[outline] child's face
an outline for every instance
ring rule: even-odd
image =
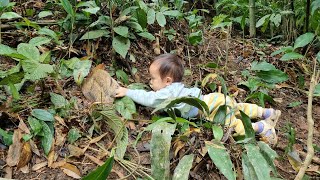
[[[149,68],[149,72],[151,77],[150,84],[151,88],[155,91],[157,91],[171,84],[172,82],[171,78],[170,77],[166,77],[163,79],[161,78],[159,70],[159,64],[157,63],[152,63]]]

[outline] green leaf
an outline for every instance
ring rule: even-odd
[[[249,88],[251,93],[252,92],[253,92],[257,90],[262,84],[261,80],[257,79],[259,78],[249,77],[248,80],[243,82],[239,83],[239,85],[243,85]]]
[[[17,53],[16,50],[15,50],[12,48],[6,45],[0,44],[0,55],[8,55],[13,53]]]
[[[275,16],[271,16],[270,21],[274,23],[276,27],[280,27],[279,26],[281,23],[281,17],[282,19],[281,14],[276,14]]]
[[[39,120],[30,116],[28,118],[28,122],[34,134],[36,135],[40,133],[42,129],[42,125]]]
[[[170,16],[177,17],[182,15],[183,14],[179,12],[181,11],[175,10],[167,10],[169,11],[164,11],[163,14],[166,15]]]
[[[254,141],[255,137],[255,131],[253,130],[251,121],[248,115],[247,115],[242,111],[240,109],[241,119],[241,120],[244,126],[245,132],[245,137],[248,138],[252,138]]]
[[[36,61],[39,62],[40,56],[39,50],[33,45],[31,44],[24,43],[20,43],[17,48],[17,52],[20,54],[21,54],[30,60]]]
[[[31,113],[33,116],[40,120],[45,121],[54,121],[54,119],[53,115],[46,110],[42,109],[33,109]]]
[[[24,71],[28,73],[26,75],[25,73],[25,78],[28,79],[35,81],[35,80],[39,80],[48,76],[49,73],[54,73],[53,66],[49,64],[41,64],[38,62],[30,60],[25,60],[23,61],[22,62],[22,66]]]
[[[74,128],[73,128],[69,130],[68,135],[68,142],[72,144],[76,141],[81,137],[80,131],[78,129]]]
[[[3,0],[1,1],[0,2],[0,8],[3,8],[8,6],[9,4],[9,0]]]
[[[155,38],[151,33],[147,32],[140,32],[142,33],[138,33],[138,35],[152,41],[156,40],[155,39]]]
[[[40,19],[46,17],[53,15],[54,14],[50,11],[41,11],[38,15],[38,16]]]
[[[319,83],[315,86],[314,95],[315,96],[320,96],[320,83]]]
[[[319,51],[316,56],[316,58],[318,61],[319,64],[320,62],[320,51]],[[1,54],[1,53],[0,52],[0,54]]]
[[[122,58],[125,58],[127,54],[130,47],[130,40],[128,38],[124,38],[119,36],[115,36],[117,37],[114,37],[112,42],[112,46],[115,50],[116,52],[122,56]]]
[[[157,108],[155,108],[152,112],[152,114],[160,110],[169,108],[173,107],[177,104],[181,103],[185,103],[192,106],[196,107],[203,112],[209,114],[209,109],[206,103],[198,98],[194,97],[179,97],[177,98],[170,98],[166,100],[160,104],[159,104]]]
[[[156,14],[154,9],[150,8],[147,13],[147,23],[149,24],[153,24],[155,21],[155,14]]]
[[[164,27],[166,24],[166,19],[162,12],[156,12],[156,19],[158,23],[161,27]]]
[[[147,16],[146,11],[144,11],[144,10],[140,8],[136,10],[136,11],[138,22],[141,26],[143,29],[147,27]]]
[[[84,34],[80,39],[80,40],[95,39],[105,36],[103,37],[109,37],[110,32],[106,30],[92,30],[94,31],[89,31]]]
[[[142,32],[143,30],[140,24],[136,22],[130,21],[131,22],[127,22],[126,25],[130,27],[136,31],[138,32]]]
[[[98,20],[89,25],[89,27],[93,27],[99,25],[106,25],[111,26],[112,21],[110,17],[108,16],[99,16]]]
[[[208,150],[208,153],[210,157],[215,165],[224,176],[229,180],[235,180],[236,178],[235,172],[233,170],[233,165],[230,158],[229,154],[223,144],[218,141],[214,140],[212,141],[205,141],[205,144]]]
[[[282,61],[286,61],[298,59],[303,59],[304,57],[304,56],[298,53],[294,52],[290,52],[285,54],[279,59]]]
[[[258,178],[254,169],[248,158],[248,156],[244,153],[242,153],[242,163],[243,171],[244,179],[249,180],[257,180]]]
[[[252,165],[255,171],[258,178],[256,179],[261,180],[270,179],[270,173],[271,169],[267,162],[264,158],[260,152],[258,147],[253,144],[246,144],[245,147],[247,151],[247,154],[249,161]]]
[[[50,63],[51,59],[51,51],[48,51],[44,52],[44,53],[40,55],[40,62],[43,63],[47,64]]]
[[[262,92],[256,92],[254,93],[249,95],[245,100],[246,101],[250,100],[251,99],[258,99],[260,103],[260,106],[264,107],[265,106],[265,102],[267,101],[273,104],[274,102],[273,98],[270,96]]]
[[[87,60],[84,60],[76,62],[73,73],[73,76],[75,81],[78,85],[82,85],[81,84],[84,78],[85,77],[89,74],[92,62],[93,61]]]
[[[75,17],[75,12],[72,7],[71,2],[70,4],[69,0],[60,0],[61,4],[66,12],[72,17]]]
[[[53,140],[53,131],[52,133],[49,127],[44,121],[40,121],[42,127],[43,137],[41,137],[41,143],[43,148],[46,155],[48,155],[51,149],[52,144]]]
[[[311,6],[312,10],[311,8],[311,15],[314,15],[314,13],[319,7],[320,9],[320,0],[314,0],[316,1],[312,1]]]
[[[221,140],[223,136],[223,128],[222,130],[221,126],[214,125],[212,126],[212,130],[214,137],[214,139],[218,140],[216,141],[221,141]]]
[[[20,98],[19,93],[16,87],[13,83],[9,82],[8,85],[10,87],[10,91],[14,99],[19,100]]]
[[[114,134],[117,134],[116,138],[117,148],[115,154],[117,158],[122,159],[124,157],[128,143],[128,132],[123,122],[119,116],[117,116],[113,109],[108,109],[110,110],[104,109],[106,110],[100,111],[100,114],[107,118],[106,122],[111,129],[113,130]]]
[[[294,50],[292,46],[286,46],[288,47],[283,47],[278,50],[273,52],[272,54],[271,52],[271,56],[274,56],[279,54],[283,52],[289,53],[287,52],[293,52]]]
[[[83,9],[83,11],[91,14],[96,14],[100,9],[100,7],[94,7],[90,8],[87,8]]]
[[[16,72],[18,73],[14,73],[9,75],[5,77],[0,81],[0,85],[8,85],[9,83],[16,84],[21,82],[24,76],[24,73],[22,72]]]
[[[200,29],[199,31],[191,33],[192,34],[189,34],[188,40],[191,45],[195,45],[199,44],[202,40],[202,32]]]
[[[213,119],[213,123],[216,124],[224,125],[225,123],[227,110],[227,106],[225,105],[221,105],[223,106],[219,106],[217,111]]]
[[[185,155],[179,162],[179,163],[175,169],[174,172],[172,180],[188,180],[190,170],[192,166],[193,158],[194,160],[194,155],[192,154],[190,155]]]
[[[134,101],[130,98],[126,96],[120,99],[116,100],[115,105],[116,110],[126,119],[133,119],[132,114],[136,113],[136,107]]]
[[[14,12],[4,12],[0,17],[0,19],[8,19],[8,20],[16,18],[22,18],[20,15]]]
[[[260,62],[254,61],[253,63],[252,61],[251,70],[254,71],[265,71],[276,70],[275,66],[269,63],[268,63],[265,61]]]
[[[54,104],[55,108],[62,108],[68,105],[69,103],[64,97],[58,94],[52,93],[50,93],[51,98],[51,102]]]
[[[276,150],[275,152],[272,148],[271,149],[269,145],[261,141],[259,141],[258,144],[261,153],[271,168],[272,168],[273,174],[277,176],[277,171],[276,167],[274,163],[275,158],[279,157],[278,156],[276,152]]]
[[[129,79],[128,75],[122,70],[120,69],[116,71],[116,75],[117,79],[121,80],[124,84],[129,84]]]
[[[256,75],[264,81],[270,83],[280,83],[285,81],[288,80],[288,75],[283,72],[279,70],[272,70],[268,71],[262,71],[256,72]]]
[[[170,162],[169,155],[171,144],[172,134],[173,136],[176,126],[176,124],[171,124],[164,122],[160,123],[159,123],[153,128],[152,132],[152,136],[150,145],[151,145],[150,151],[151,155],[151,173],[153,178],[158,179],[169,179],[170,173]]]
[[[13,138],[13,134],[5,131],[4,130],[0,128],[0,136],[4,144],[8,146],[12,144],[13,143],[12,138]]]
[[[133,83],[127,86],[128,89],[142,89],[147,90],[149,88],[146,84],[140,83]]]
[[[57,34],[53,31],[51,29],[45,28],[41,28],[38,32],[38,34],[42,35],[46,35],[52,38],[56,41],[58,41],[59,40]]]
[[[294,49],[296,49],[300,47],[303,47],[310,43],[314,39],[315,35],[315,34],[309,32],[299,36],[296,40],[294,44]]]
[[[256,24],[256,28],[260,27],[261,26],[266,23],[268,23],[270,15],[270,14],[263,16],[261,19],[260,18]]]
[[[44,44],[47,44],[51,42],[51,39],[44,37],[34,37],[36,38],[32,38],[29,42],[29,44],[33,45],[34,46],[40,46]]]
[[[113,165],[114,159],[114,158],[112,155],[111,157],[107,159],[105,163],[101,166],[97,168],[93,171],[91,172],[86,176],[81,179],[84,180],[106,180],[111,171]]]
[[[124,26],[117,26],[116,28],[115,26],[113,30],[118,34],[123,37],[127,38],[128,36],[128,27]]]
[[[295,101],[290,103],[289,102],[288,107],[292,108],[298,106],[302,104],[302,101]]]

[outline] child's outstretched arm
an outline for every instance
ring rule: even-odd
[[[133,101],[144,106],[156,108],[155,107],[165,100],[172,96],[169,90],[165,88],[162,89],[158,91],[154,91],[136,90],[128,89],[123,87],[119,87],[116,91],[116,93],[115,97],[121,97],[126,96],[130,97]]]

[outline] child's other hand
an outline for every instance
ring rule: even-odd
[[[116,89],[116,93],[115,97],[122,97],[126,95],[128,89],[123,87],[118,87],[120,88]]]

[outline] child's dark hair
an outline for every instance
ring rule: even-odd
[[[169,54],[163,54],[156,57],[155,58],[153,62],[154,63],[159,63],[159,72],[162,79],[168,76],[172,77],[174,83],[175,82],[181,82],[184,74],[184,68],[182,62],[182,61],[177,55],[167,53]]]

